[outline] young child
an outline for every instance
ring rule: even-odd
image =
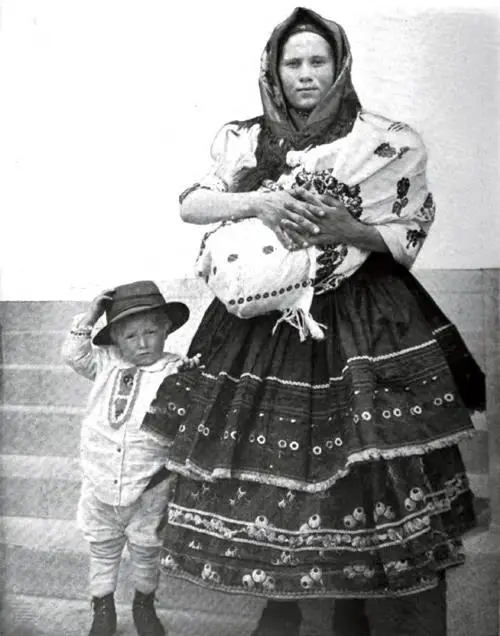
[[[165,466],[167,443],[141,429],[141,424],[161,382],[167,376],[198,365],[198,356],[190,359],[164,352],[165,341],[168,335],[182,326],[189,318],[188,306],[179,302],[167,303],[156,285],[150,281],[138,281],[101,293],[91,302],[86,312],[74,318],[72,327],[63,344],[63,358],[76,372],[94,381],[82,427],[81,438],[82,485],[77,517],[78,523],[90,545],[90,587],[94,616],[89,636],[112,636],[116,630],[116,614],[114,596],[122,553],[126,543],[130,554],[136,591],[133,603],[133,620],[139,636],[163,636],[165,631],[154,610],[154,594],[157,587],[160,543],[156,532],[165,510],[170,479]],[[92,328],[106,310],[107,324],[91,339]]]

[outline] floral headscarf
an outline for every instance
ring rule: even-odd
[[[349,43],[342,27],[336,23],[323,18],[311,10],[299,7],[295,9],[289,17],[274,29],[261,57],[261,68],[259,82],[263,110],[262,125],[256,151],[257,164],[255,168],[244,170],[240,176],[238,190],[245,191],[257,189],[265,179],[277,179],[286,167],[286,155],[289,150],[300,150],[313,145],[328,143],[346,135],[351,130],[361,106],[351,80],[351,70],[352,60]],[[299,131],[292,120],[284,97],[278,72],[280,51],[289,36],[299,25],[309,24],[328,41],[333,51],[336,68],[336,75],[331,88],[311,113],[304,127]]]

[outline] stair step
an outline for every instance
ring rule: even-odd
[[[72,409],[68,408],[25,406],[5,406],[0,408],[0,438],[2,442],[1,452],[5,455],[9,454],[46,456],[49,463],[51,456],[62,456],[75,457],[79,454],[80,431],[82,417],[84,412],[83,408],[77,407]]]
[[[4,636],[81,636],[87,633],[91,622],[91,612],[89,601],[71,600],[33,596],[8,594],[3,600],[3,609],[0,615],[0,622]],[[165,609],[158,608],[157,614],[168,631],[168,636],[235,636],[249,636],[256,625],[260,614],[260,607],[255,607],[250,603],[247,609],[239,614],[227,613],[227,602],[223,612],[217,607],[209,612],[194,607],[186,609],[177,608]],[[118,627],[117,636],[136,636],[131,613],[130,604],[117,603]]]
[[[1,514],[14,517],[34,517],[64,519],[74,519],[80,490],[80,467],[78,458],[64,457],[45,457],[13,455],[0,455]]]
[[[26,518],[1,517],[1,523],[5,570],[4,583],[6,594],[13,594],[87,600],[88,596],[87,582],[88,572],[88,547],[74,521]],[[192,608],[206,612],[213,612],[219,603],[227,602],[227,595],[202,588],[191,583],[162,576],[158,595],[158,606],[167,609],[179,609],[188,611]],[[125,551],[120,571],[117,600],[128,603],[133,596],[130,558]],[[231,595],[232,602],[225,610],[231,614],[245,613],[252,604],[260,608],[263,602],[256,599],[251,600],[239,595]]]
[[[2,334],[2,361],[3,365],[21,364],[26,365],[58,365],[62,364],[61,351],[62,344],[66,335],[66,331],[62,330],[52,331],[35,331],[20,330],[16,331],[4,331]],[[65,329],[63,324],[60,329]]]
[[[3,404],[18,405],[30,405],[72,407],[85,405],[91,388],[91,382],[76,373],[66,366],[46,365],[4,365],[2,369],[2,398]]]
[[[97,294],[100,290],[96,288],[93,292],[85,293],[82,301],[82,293],[77,291],[79,299],[31,301],[3,301],[0,305],[0,321],[4,331],[21,329],[30,330],[48,330],[66,328],[71,322],[72,316],[85,310],[93,294]],[[183,300],[190,305],[199,306],[207,304],[212,296],[208,288],[199,277],[185,277],[181,278],[173,278],[167,281],[156,281],[166,300]]]

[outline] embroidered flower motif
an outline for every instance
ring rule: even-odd
[[[352,579],[359,577],[366,578],[371,578],[375,575],[375,570],[365,565],[361,564],[357,564],[355,565],[349,565],[344,567],[343,572],[347,578]]]
[[[385,142],[381,144],[374,150],[374,154],[376,154],[382,157],[390,158],[391,157],[395,156],[397,152],[395,148],[388,143],[386,142]]]
[[[436,208],[432,193],[428,193],[426,198],[423,204],[417,214],[418,218],[425,222],[431,222],[434,220]]]
[[[410,512],[414,511],[416,508],[416,504],[412,499],[408,498],[406,498],[404,502],[405,508]]]
[[[274,590],[276,586],[276,582],[275,578],[271,576],[267,576],[265,580],[263,582],[263,588],[268,591],[272,591]]]
[[[236,261],[238,259],[238,255],[236,254],[231,254],[227,257],[227,261],[231,263],[232,262]]]
[[[259,583],[263,583],[266,579],[266,574],[264,570],[260,569],[256,569],[252,571],[252,578],[254,582]]]
[[[320,515],[316,514],[311,516],[308,520],[308,526],[313,529],[316,529],[320,527],[321,523],[321,519]]]
[[[301,587],[306,590],[312,588],[314,584],[314,582],[310,576],[309,575],[305,575],[301,577],[300,582]]]
[[[299,560],[293,553],[287,550],[285,550],[280,553],[279,557],[276,557],[273,561],[273,565],[278,566],[284,565],[293,566],[298,564]]]
[[[409,569],[409,562],[406,560],[399,560],[397,561],[390,561],[385,564],[384,568],[387,574],[396,573],[400,573],[405,571]]]
[[[410,181],[407,177],[403,177],[398,181],[397,186],[397,192],[398,198],[404,198],[407,194],[409,190],[410,186]]]
[[[374,507],[374,516],[375,520],[380,517],[384,515],[386,508],[385,504],[382,502],[377,502]]]
[[[366,516],[363,508],[362,507],[358,507],[354,509],[353,513],[352,513],[354,518],[357,522],[364,523],[366,522]]]
[[[413,501],[418,502],[423,500],[424,498],[424,491],[421,489],[423,488],[415,487],[411,489],[410,493],[410,497]]]
[[[317,567],[313,567],[310,571],[309,575],[311,579],[315,582],[320,582],[322,578],[322,572],[321,568]]]
[[[394,202],[392,211],[395,215],[400,216],[402,210],[408,203],[407,193],[408,193],[410,186],[410,180],[406,177],[404,177],[397,182],[397,200]]]
[[[274,253],[274,247],[270,245],[266,246],[265,245],[262,249],[263,253],[267,255],[272,253],[273,251]]]
[[[245,574],[242,578],[243,587],[247,588],[248,589],[252,589],[255,585],[254,581],[251,575],[249,574]]]
[[[161,558],[160,562],[161,566],[167,569],[171,570],[175,570],[178,566],[173,557],[169,552],[168,554]]]
[[[407,244],[406,249],[415,248],[424,241],[427,236],[426,232],[421,229],[417,230],[408,230],[406,236]]]
[[[258,528],[264,528],[268,526],[269,522],[266,516],[260,515],[262,516],[258,516],[255,520],[255,526]]]
[[[314,189],[317,193],[322,194],[328,193],[342,202],[354,218],[359,218],[362,213],[362,199],[360,195],[361,190],[359,185],[348,186],[343,183],[338,181],[333,175],[331,170],[325,170],[317,172],[311,172],[303,170],[296,175],[295,180],[296,185]]]

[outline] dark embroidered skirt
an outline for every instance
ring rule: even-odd
[[[272,334],[277,314],[243,321],[227,313],[222,304],[215,300],[207,310],[189,351],[202,354],[205,369],[166,378],[143,425],[172,441],[169,467],[179,473],[164,532],[162,567],[166,572],[216,589],[275,598],[336,597],[382,597],[409,594],[435,586],[440,570],[463,561],[460,536],[474,525],[473,503],[457,442],[473,430],[468,411],[484,408],[484,378],[456,330],[410,273],[385,256],[374,256],[335,292],[315,297],[312,310],[315,319],[328,326],[325,340],[300,342],[296,330],[284,323]]]

